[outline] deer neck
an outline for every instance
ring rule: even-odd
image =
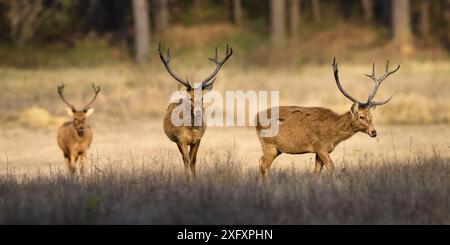
[[[338,120],[336,121],[335,130],[336,130],[334,143],[336,145],[342,141],[347,139],[354,135],[357,131],[354,130],[352,126],[353,117],[351,113],[349,112],[339,116]]]

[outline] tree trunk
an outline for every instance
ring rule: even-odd
[[[367,22],[368,20],[368,22],[373,20],[373,11],[374,1],[372,0],[362,0],[362,6],[364,14],[364,17]]]
[[[243,18],[243,12],[241,2],[241,0],[234,0],[233,3],[233,17],[235,25],[240,26],[242,26]]]
[[[298,39],[299,34],[300,14],[300,8],[301,0],[290,0],[290,7],[289,5],[290,13],[290,30],[291,38],[294,42],[295,41]]]
[[[160,32],[164,32],[169,26],[169,15],[168,0],[157,0],[157,4],[156,21],[156,31]]]
[[[392,0],[392,26],[393,38],[394,42],[401,45],[410,44],[412,40],[411,24],[410,15],[410,4],[409,0]]]
[[[285,42],[286,38],[286,0],[271,0],[271,38],[274,43],[280,43]]]
[[[224,15],[226,22],[229,22],[231,18],[230,9],[231,9],[231,5],[230,0],[224,0]]]
[[[150,55],[150,27],[149,10],[149,6],[147,0],[133,0],[132,3],[134,22],[135,49],[135,55],[136,61],[141,62],[145,62],[149,61]]]
[[[312,0],[312,5],[313,19],[315,23],[319,23],[321,19],[321,18],[320,1],[318,0]]]
[[[420,8],[420,12],[419,29],[420,33],[423,38],[427,38],[430,34],[430,20],[429,22],[430,16],[430,1],[428,0],[422,0]]]
[[[201,9],[202,7],[201,0],[194,0],[193,3],[193,19],[196,24],[200,23],[201,19]]]

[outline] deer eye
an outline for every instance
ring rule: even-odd
[[[364,117],[363,116],[359,116],[359,119],[364,120]]]

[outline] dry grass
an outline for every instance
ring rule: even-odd
[[[0,68],[0,107],[2,111],[1,121],[14,121],[20,112],[37,105],[55,115],[64,115],[64,108],[55,91],[57,85],[63,80],[69,84],[66,90],[67,97],[77,105],[82,106],[91,97],[90,83],[95,82],[104,88],[95,105],[97,115],[105,115],[109,118],[124,120],[133,120],[137,118],[160,118],[165,111],[171,94],[177,89],[177,84],[164,70],[160,62],[148,67],[136,67],[128,65],[117,65],[88,68],[72,68],[57,70]],[[376,110],[375,122],[390,123],[450,123],[450,84],[448,79],[450,68],[450,63],[425,63],[407,62],[402,64],[402,68],[384,83],[377,98],[381,99],[393,94],[394,98],[389,104]],[[287,105],[320,106],[328,107],[340,113],[349,109],[350,103],[340,94],[333,80],[330,66],[303,66],[300,71],[287,68],[243,68],[234,66],[230,62],[219,75],[215,87],[220,93],[226,90],[261,91],[280,90],[281,104]],[[366,98],[373,83],[362,75],[370,70],[370,65],[353,64],[342,61],[340,67],[343,86],[353,94],[362,100]],[[197,81],[207,76],[212,69],[204,58],[198,67],[185,67],[174,57],[174,65],[179,74],[188,74],[192,81]],[[379,70],[383,69],[383,61],[378,59]]]
[[[102,169],[93,167],[85,178],[71,178],[64,172],[53,171],[48,174],[23,175],[12,172],[0,175],[0,224],[7,224],[450,224],[450,159],[435,155],[429,158],[417,156],[410,160],[379,162],[362,161],[339,171],[335,179],[327,175],[317,178],[308,171],[300,171],[294,167],[273,171],[267,184],[258,181],[256,169],[245,169],[241,167],[245,164],[232,152],[200,165],[208,164],[209,168],[203,169],[195,182],[187,182],[180,169],[167,168],[167,164],[174,160],[173,154],[164,152],[142,162],[128,161],[130,168],[124,169],[113,163]],[[95,160],[90,166],[97,165]]]

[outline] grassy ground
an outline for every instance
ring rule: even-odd
[[[287,169],[273,171],[267,184],[258,181],[256,172],[243,169],[240,160],[230,151],[226,156],[218,158],[208,163],[211,167],[202,173],[195,182],[187,182],[179,169],[167,168],[167,162],[173,160],[173,155],[162,153],[144,162],[128,162],[132,167],[126,170],[112,164],[102,170],[91,168],[86,178],[72,178],[63,172],[54,171],[48,174],[20,175],[13,173],[0,175],[0,224],[7,224],[450,224],[450,170],[449,159],[438,156],[428,157],[417,156],[409,160],[378,162],[372,163],[362,162],[339,171],[335,178],[325,175],[317,179],[310,171],[300,172],[293,166]]]

